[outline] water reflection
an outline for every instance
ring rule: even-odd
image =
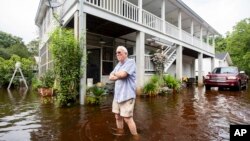
[[[229,140],[229,128],[230,124],[250,124],[250,94],[249,90],[239,92],[226,90],[220,91],[214,89],[207,91],[203,88],[192,87],[184,90],[179,94],[170,94],[166,96],[161,96],[152,98],[144,97],[138,97],[135,108],[135,121],[138,127],[138,131],[143,141],[150,141],[171,140],[180,141],[185,140],[189,141],[198,140]],[[112,140],[124,141],[133,140],[127,127],[125,136],[116,136],[112,134],[115,126],[115,121],[114,116],[111,112],[111,105],[113,96],[111,95],[103,102],[101,106],[77,106],[69,108],[57,108],[54,103],[55,99],[52,97],[41,98],[36,92],[20,90],[14,90],[8,91],[0,88],[0,140],[27,140],[38,141],[42,140],[49,141],[66,141],[70,140],[79,141],[101,141],[105,140],[114,141]]]

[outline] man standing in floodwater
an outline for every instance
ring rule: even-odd
[[[129,59],[128,57],[128,53],[127,49],[123,46],[118,46],[116,50],[116,56],[119,62],[114,69],[110,74],[109,79],[113,81],[115,81],[115,85],[114,96],[112,107],[112,112],[115,113],[115,116],[117,128],[117,133],[121,133],[120,134],[124,133],[124,121],[126,122],[132,135],[135,137],[139,137],[138,136],[136,125],[133,118],[133,112],[135,103],[136,93],[136,86],[135,82],[136,76],[136,67],[135,62],[133,59]]]

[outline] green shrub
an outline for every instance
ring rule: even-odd
[[[38,77],[34,77],[32,80],[32,88],[35,89],[43,87],[44,88],[53,88],[54,83],[55,79],[55,76],[53,70],[49,70],[42,75],[43,76]]]
[[[75,39],[73,30],[69,29],[61,28],[56,28],[50,37],[50,41],[49,45],[50,51],[52,51],[53,62],[55,75],[56,77],[57,99],[57,103],[59,107],[69,106],[73,103],[75,103],[77,94],[79,93],[80,73],[81,66],[82,52],[80,48],[79,43],[77,39]]]
[[[175,90],[179,90],[181,87],[181,82],[179,81],[171,75],[163,75],[163,79],[166,86],[170,88]]]
[[[154,96],[158,95],[159,90],[161,85],[162,85],[162,81],[160,76],[158,75],[154,75],[148,80],[150,81],[146,83],[143,88],[143,93],[150,96]]]
[[[106,95],[106,92],[104,87],[99,87],[95,85],[94,86],[89,88],[87,91],[87,99],[86,99],[88,104],[92,104],[96,105],[100,104],[103,96]]]
[[[148,84],[147,82],[143,88],[143,93],[150,96],[156,96],[157,95],[159,91],[159,87],[158,83],[148,82]]]
[[[28,85],[31,83],[31,79],[33,78],[33,72],[32,67],[35,63],[34,60],[25,58],[22,58],[16,55],[12,55],[10,59],[7,60],[0,57],[0,85],[4,86],[2,87],[7,87],[11,79],[15,69],[15,66],[16,62],[21,62],[21,69],[24,76]],[[18,70],[12,83],[12,86],[19,86],[19,81],[16,76],[20,76],[20,72]]]

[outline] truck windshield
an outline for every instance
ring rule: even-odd
[[[238,71],[236,67],[222,67],[218,68],[215,68],[212,73],[219,74],[228,74],[226,73],[233,74],[238,72]]]

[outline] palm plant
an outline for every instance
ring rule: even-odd
[[[88,104],[92,104],[97,105],[101,103],[102,98],[106,93],[106,91],[104,87],[103,86],[99,86],[95,85],[94,86],[89,88],[87,91],[87,102]]]

